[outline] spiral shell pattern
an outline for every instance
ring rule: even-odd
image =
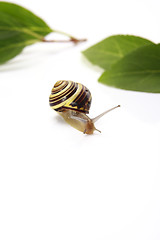
[[[71,81],[59,80],[61,81],[56,82],[53,88],[52,89],[51,94],[49,98],[49,101],[50,107],[57,111],[61,112],[66,110],[68,109],[75,110],[80,112],[89,113],[91,102],[92,99],[90,91],[83,85],[82,84]]]

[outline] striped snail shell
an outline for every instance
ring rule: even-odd
[[[86,87],[83,85],[82,84],[71,81],[66,81],[63,80],[56,82],[53,88],[52,89],[51,94],[49,98],[50,107],[59,112],[60,112],[64,111],[68,109],[77,111],[85,113],[89,113],[91,102],[92,99],[91,94],[87,87]]]
[[[71,126],[84,133],[88,134],[92,134],[96,130],[100,132],[100,131],[95,128],[94,123],[105,114],[114,109],[118,107],[120,107],[120,105],[119,105],[108,110],[102,113],[96,117],[92,119],[88,118],[90,117],[85,114],[88,114],[91,105],[92,97],[90,92],[88,88],[83,85],[82,84],[71,81],[59,80],[61,81],[57,81],[52,89],[51,93],[49,97],[49,101],[50,107],[56,111],[63,117],[65,121],[71,125]]]

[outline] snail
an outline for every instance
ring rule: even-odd
[[[84,133],[88,134],[92,134],[96,130],[100,132],[94,125],[95,122],[105,114],[120,106],[120,105],[114,107],[102,113],[96,117],[92,119],[91,119],[85,114],[88,114],[91,105],[92,97],[90,92],[88,88],[83,85],[82,84],[71,81],[59,80],[61,81],[57,81],[52,89],[51,94],[49,97],[49,101],[50,107],[56,111],[63,117],[65,121],[71,125],[71,126]]]

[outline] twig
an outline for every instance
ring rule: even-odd
[[[42,42],[51,43],[55,42],[56,43],[63,43],[72,42],[76,44],[80,42],[83,42],[87,40],[88,39],[77,39],[73,37],[69,38],[71,39],[63,40],[50,40],[42,39]]]

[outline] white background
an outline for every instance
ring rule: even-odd
[[[157,43],[160,42],[160,33],[159,29],[160,17],[159,11],[160,7],[159,0],[146,1],[138,0],[131,1],[119,0],[100,0],[96,1],[82,0],[35,1],[19,0],[13,2],[21,4],[43,18],[51,27],[71,34],[79,38],[88,38],[87,42],[75,46],[71,43],[63,44],[40,43],[26,48],[21,55],[4,65],[0,65],[0,240],[7,240],[103,240],[160,240],[160,152],[159,148],[160,136],[160,94],[153,94],[119,90],[105,86],[97,82],[98,77],[102,74],[102,69],[93,66],[82,56],[81,52],[93,44],[113,34],[133,34],[147,38]],[[67,79],[83,83],[91,90],[93,99],[90,114],[91,118],[113,106],[120,104],[121,108],[117,109],[105,116],[95,126],[103,132],[89,136],[85,135],[66,124],[49,106],[48,100],[51,89],[55,82],[61,79]],[[58,36],[50,35],[50,40]],[[57,37],[63,39],[63,35]]]

